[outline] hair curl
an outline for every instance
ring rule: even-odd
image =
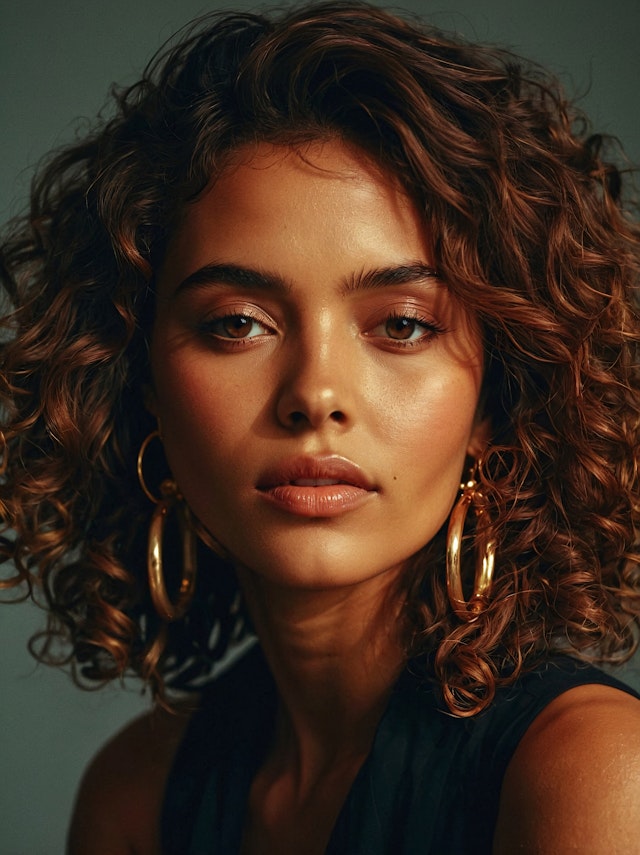
[[[218,565],[215,572],[200,572],[195,602],[184,619],[164,628],[152,609],[146,584],[143,535],[151,508],[137,484],[135,460],[141,441],[154,426],[143,404],[142,388],[148,379],[147,335],[153,319],[154,276],[175,221],[239,145],[257,140],[291,144],[336,136],[359,146],[396,175],[426,217],[440,275],[482,322],[486,343],[485,412],[491,416],[493,440],[479,473],[487,514],[499,552],[492,602],[477,621],[462,625],[450,610],[442,574],[426,570],[444,563],[443,531],[413,559],[407,602],[407,649],[441,685],[449,708],[462,716],[489,704],[497,686],[513,679],[539,656],[561,646],[608,661],[629,655],[635,645],[640,599],[637,546],[640,401],[637,357],[640,329],[636,305],[640,232],[621,196],[622,173],[603,159],[604,138],[588,135],[586,121],[569,105],[554,78],[504,51],[473,45],[358,2],[306,6],[277,16],[215,14],[200,20],[178,45],[152,61],[139,83],[115,93],[115,114],[84,140],[56,154],[33,183],[30,214],[13,225],[2,246],[1,276],[11,308],[0,353],[5,472],[0,481],[0,506],[7,525],[0,552],[17,570],[2,586],[38,585],[46,597],[51,623],[37,654],[51,657],[53,640],[65,638],[80,678],[103,680],[133,670],[156,685],[191,685],[247,630],[232,569],[204,549],[200,560]]]

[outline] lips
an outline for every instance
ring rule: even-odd
[[[330,456],[326,457],[300,457],[285,461],[267,470],[260,478],[257,488],[263,497],[283,511],[305,517],[333,517],[357,508],[376,494],[376,487],[357,465],[343,457]]]

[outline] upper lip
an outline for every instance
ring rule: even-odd
[[[282,461],[270,467],[263,473],[258,482],[257,488],[261,490],[267,490],[277,486],[292,484],[301,480],[316,480],[333,481],[354,486],[369,491],[377,489],[373,483],[356,464],[346,458],[336,455],[326,456],[301,456]]]

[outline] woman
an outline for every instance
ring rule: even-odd
[[[97,756],[81,787],[70,835],[71,853],[408,853],[632,851],[639,834],[640,705],[633,691],[583,661],[621,661],[635,649],[640,597],[635,529],[638,521],[638,229],[623,206],[620,173],[601,158],[602,138],[588,137],[551,79],[500,52],[458,42],[364,4],[313,5],[273,18],[240,14],[211,17],[150,68],[142,81],[119,95],[115,118],[51,162],[34,187],[31,215],[3,244],[3,279],[14,310],[2,352],[5,473],[0,495],[8,530],[2,550],[17,566],[16,584],[42,584],[50,607],[50,638],[70,641],[79,677],[98,682],[133,670],[154,688],[160,708],[124,731]],[[212,667],[255,632],[259,643],[211,682]],[[165,709],[169,689],[200,688],[199,700]]]

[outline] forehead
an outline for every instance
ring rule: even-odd
[[[334,201],[340,200],[340,211],[348,206],[350,200],[354,210],[362,203],[374,201],[387,206],[389,215],[406,216],[409,211],[414,212],[414,206],[395,175],[378,163],[366,152],[353,144],[334,138],[324,140],[315,140],[294,146],[267,142],[243,145],[228,154],[220,171],[212,179],[199,199],[185,210],[186,217],[198,211],[198,203],[213,195],[220,202],[255,209],[260,205],[277,207],[281,211],[295,207],[299,209],[308,206],[310,200],[324,198]]]
[[[276,252],[280,253],[278,264],[286,264],[286,257],[302,253],[310,265],[357,244],[363,256],[370,254],[372,263],[386,251],[420,257],[431,254],[424,220],[395,177],[359,149],[338,140],[328,140],[293,147],[266,143],[244,146],[231,154],[222,169],[197,200],[186,207],[168,245],[162,277],[188,274],[200,265],[212,261],[211,255],[232,253],[238,262],[249,261],[251,256],[266,254],[265,261]]]

